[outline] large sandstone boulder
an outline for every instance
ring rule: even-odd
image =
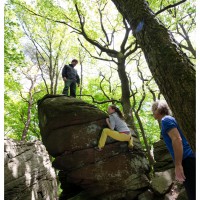
[[[155,161],[156,161],[154,165],[154,170],[157,172],[164,171],[169,169],[174,168],[174,164],[171,156],[163,140],[162,139],[158,141],[153,144],[153,148],[154,152],[153,151]]]
[[[75,151],[86,148],[93,147],[97,142],[97,138],[101,131],[102,127],[106,127],[105,119],[108,115],[95,107],[80,100],[73,98],[69,98],[65,96],[52,96],[48,95],[39,101],[38,107],[39,119],[39,124],[43,142],[47,149],[50,154],[55,157],[62,154],[66,151]]]
[[[5,186],[4,190],[5,192],[5,200],[43,200],[41,199],[50,200],[57,200],[57,186],[56,175],[51,163],[49,157],[48,153],[45,148],[40,141],[28,142],[18,142],[11,139],[5,138],[4,141],[4,172],[5,176],[4,178],[5,182]]]
[[[147,177],[149,170],[148,162],[140,147],[138,139],[134,136],[134,141],[135,147],[132,152],[128,152],[127,142],[118,142],[111,139],[108,139],[104,150],[100,152],[94,150],[94,146],[96,146],[103,128],[106,127],[105,118],[109,116],[97,108],[81,100],[60,95],[61,96],[47,96],[38,102],[39,120],[40,128],[43,142],[45,145],[49,154],[56,158],[52,164],[55,168],[60,170],[59,177],[63,191],[60,199],[106,199],[112,199],[112,200],[125,198],[131,200],[135,198],[149,187],[149,181]]]
[[[154,150],[154,160],[155,158],[154,170],[155,174],[151,181],[151,186],[154,192],[160,196],[164,195],[164,200],[170,200],[187,199],[187,197],[183,184],[180,184],[175,181],[174,164],[171,156],[165,144],[163,139],[161,139],[153,144]]]
[[[174,170],[173,168],[168,170],[167,170],[163,172],[156,172],[154,178],[153,176],[151,185],[154,190],[155,191],[159,194],[165,194],[171,189],[173,182],[175,174],[174,175]]]

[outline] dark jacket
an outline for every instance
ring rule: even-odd
[[[71,64],[68,65],[65,65],[62,70],[62,77],[66,77],[68,79],[75,81],[79,84],[80,84],[80,79],[78,73],[77,75],[77,70],[73,68],[75,67]]]

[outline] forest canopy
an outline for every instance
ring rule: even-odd
[[[37,101],[46,94],[62,94],[63,84],[61,73],[63,66],[70,63],[72,59],[76,58],[79,62],[76,68],[81,79],[81,84],[77,91],[77,97],[94,105],[106,112],[108,104],[115,103],[123,110],[127,122],[132,126],[142,144],[144,149],[148,150],[155,141],[159,140],[160,136],[160,132],[159,123],[152,118],[151,109],[152,102],[158,99],[165,99],[165,95],[161,91],[157,81],[151,72],[147,57],[144,53],[143,48],[145,44],[139,42],[140,36],[145,28],[145,19],[142,18],[136,26],[135,34],[127,18],[118,10],[113,1],[107,0],[79,1],[81,0],[7,0],[4,5],[4,135],[18,140],[25,139],[23,140],[41,139],[38,123],[37,110]],[[196,10],[195,1],[183,1],[173,0],[156,1],[152,0],[147,2],[148,6],[155,15],[155,19],[167,29],[172,34],[176,41],[177,45],[191,63],[192,69],[195,69],[196,53],[195,41],[194,39],[196,24]],[[166,77],[169,81],[171,77]]]

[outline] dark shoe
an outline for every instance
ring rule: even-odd
[[[101,151],[104,149],[98,147],[94,147],[95,150],[100,152]]]

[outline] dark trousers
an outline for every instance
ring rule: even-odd
[[[64,84],[63,94],[67,95],[68,97],[68,91],[70,87],[70,96],[75,97],[76,97],[76,82],[74,80],[66,79],[68,80],[64,82],[65,86]]]
[[[184,159],[182,162],[184,172],[186,179],[183,183],[187,193],[189,200],[196,200],[196,158],[192,157],[187,157],[189,158]]]

